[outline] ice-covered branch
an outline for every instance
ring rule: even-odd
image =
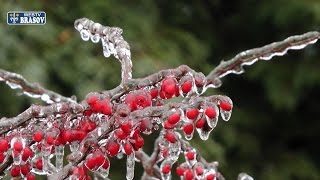
[[[300,35],[293,36],[289,37],[282,41],[272,43],[259,48],[252,49],[241,52],[231,59],[227,61],[222,61],[213,71],[208,74],[206,78],[208,87],[212,87],[216,88],[221,86],[221,78],[227,75],[232,73],[236,74],[240,74],[244,72],[243,65],[251,65],[260,60],[269,60],[275,56],[282,56],[286,54],[288,50],[299,50],[304,48],[308,45],[316,43],[320,36],[319,32],[313,31],[315,32],[310,32]]]
[[[105,57],[109,57],[110,55],[114,55],[120,61],[122,69],[122,85],[126,84],[132,77],[132,65],[130,47],[128,43],[124,39],[121,34],[122,34],[122,29],[118,27],[112,27],[104,26],[98,23],[93,22],[93,21],[86,18],[82,18],[75,21],[74,25],[76,29],[80,32],[81,38],[87,42],[90,38],[93,43],[97,43],[101,40],[103,48],[103,53]]]
[[[10,88],[15,89],[21,89],[23,94],[33,98],[39,98],[43,101],[49,104],[51,104],[57,102],[70,102],[75,103],[76,101],[75,100],[71,98],[65,97],[55,92],[46,89],[39,85],[40,84],[28,82],[22,75],[16,73],[10,72],[0,69],[0,81],[4,81]]]
[[[83,111],[83,107],[80,105],[76,103],[57,103],[47,106],[33,105],[23,112],[15,117],[9,118],[4,117],[0,119],[0,134],[6,133],[9,129],[14,129],[23,124],[29,120],[33,118],[39,118],[46,117],[50,115],[59,114],[65,113],[69,111],[73,112],[78,113]]]

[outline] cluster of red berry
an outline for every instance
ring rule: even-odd
[[[11,152],[14,162],[11,168],[10,173],[12,177],[25,177],[29,180],[34,179],[34,173],[40,172],[46,174],[47,169],[43,168],[48,162],[43,160],[45,149],[49,149],[49,155],[54,154],[58,156],[55,150],[58,147],[63,147],[68,144],[72,152],[79,151],[84,153],[84,142],[88,138],[88,134],[96,133],[100,138],[99,141],[90,141],[90,151],[86,155],[83,162],[72,168],[69,175],[76,179],[91,179],[87,172],[90,171],[99,173],[107,176],[110,168],[110,162],[108,158],[123,154],[134,157],[134,153],[144,146],[144,140],[140,133],[149,134],[156,130],[160,123],[163,127],[163,139],[170,143],[176,143],[180,137],[178,130],[182,130],[187,140],[191,139],[195,129],[200,130],[205,130],[213,124],[209,122],[214,120],[219,116],[219,111],[216,104],[220,105],[220,111],[231,111],[233,103],[227,100],[219,99],[215,104],[211,102],[194,105],[190,104],[186,104],[182,107],[169,108],[163,111],[159,117],[160,121],[155,121],[150,117],[145,117],[137,119],[130,119],[130,113],[150,107],[158,107],[165,106],[166,99],[182,96],[183,97],[198,94],[204,84],[204,79],[192,77],[188,74],[178,79],[170,76],[165,78],[159,83],[149,88],[145,87],[125,93],[118,100],[113,100],[101,94],[90,94],[86,100],[86,110],[81,114],[76,114],[75,118],[71,118],[69,113],[56,115],[50,125],[43,125],[43,127],[34,128],[31,136],[23,136],[23,138],[15,136],[0,139],[0,163],[4,162]],[[200,173],[200,166],[196,168],[192,165],[192,167],[184,168],[183,172],[177,170],[178,175],[181,175],[188,179],[192,176]],[[171,165],[162,167],[162,174],[168,174],[171,170]],[[111,122],[108,126],[112,128],[107,134],[102,134],[107,130],[102,128],[105,124]],[[162,151],[162,155],[165,159],[165,147]],[[187,156],[191,162],[190,151]],[[208,180],[212,176],[206,175]],[[101,134],[97,134],[98,130]]]

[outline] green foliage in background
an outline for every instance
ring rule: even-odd
[[[0,68],[22,74],[30,81],[39,83],[45,87],[67,96],[76,95],[81,101],[88,92],[114,88],[120,81],[120,65],[116,59],[103,57],[101,45],[83,41],[73,27],[74,19],[85,17],[105,25],[121,27],[124,31],[124,36],[131,46],[134,71],[133,77],[141,77],[163,69],[172,68],[185,64],[198,71],[209,73],[222,59],[226,60],[241,51],[284,39],[289,36],[319,29],[320,23],[320,0],[263,0],[258,2],[253,0],[239,1],[208,0],[202,1],[163,0],[159,1],[140,0],[136,1],[115,0],[103,1],[98,0],[88,1],[81,0],[65,1],[58,0],[28,1],[2,1],[0,7]],[[237,174],[243,171],[260,180],[305,179],[320,179],[319,137],[320,119],[319,115],[320,101],[320,52],[319,43],[298,52],[291,51],[283,57],[277,57],[268,62],[261,62],[246,68],[246,73],[241,75],[231,75],[223,79],[224,85],[217,90],[210,90],[208,94],[226,94],[233,100],[235,105],[233,117],[228,123],[220,122],[209,140],[205,143],[196,137],[192,142],[208,160],[216,160],[220,162],[220,169],[227,179],[235,179]],[[17,96],[15,92],[2,83],[0,87],[0,116],[13,117],[33,103],[42,103],[23,96]],[[6,21],[6,12],[15,10],[44,10],[47,14],[47,23],[43,26],[7,26]],[[124,179],[125,162],[112,159],[111,170],[111,179]],[[151,150],[155,136],[151,136],[148,140],[146,150]],[[136,170],[137,178],[141,174],[142,168]]]

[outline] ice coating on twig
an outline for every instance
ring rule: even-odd
[[[216,88],[221,86],[221,78],[231,73],[236,74],[240,74],[244,72],[243,65],[251,65],[258,61],[259,59],[264,60],[269,60],[275,56],[282,56],[286,54],[288,50],[299,50],[304,48],[308,45],[316,43],[320,36],[319,32],[313,31],[315,32],[310,32],[300,35],[293,36],[289,37],[282,41],[276,42],[266,45],[262,47],[244,51],[238,54],[231,59],[227,61],[223,61],[212,71],[207,76],[207,86],[209,87]]]
[[[10,72],[0,69],[0,82],[3,81],[12,89],[20,89],[22,90],[22,94],[26,95],[32,98],[40,98],[40,99],[48,104],[50,104],[58,102],[71,102],[75,103],[76,101],[75,100],[71,98],[65,97],[55,92],[48,90],[44,88],[38,84],[29,82],[22,76],[21,75],[16,73]]]
[[[122,70],[122,85],[125,85],[132,77],[132,65],[130,47],[128,43],[123,39],[122,34],[122,29],[116,27],[112,27],[104,26],[98,23],[93,22],[93,21],[86,18],[83,18],[76,20],[74,25],[76,30],[79,30],[81,38],[85,41],[91,40],[94,44],[101,40],[103,48],[103,53],[106,58],[110,57],[110,55],[113,55],[120,61]]]

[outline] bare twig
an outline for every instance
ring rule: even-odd
[[[251,65],[259,60],[259,59],[264,60],[269,60],[275,56],[282,56],[286,54],[288,50],[297,50],[305,48],[307,45],[314,44],[320,37],[320,33],[315,31],[314,32],[310,32],[300,35],[293,36],[289,37],[282,41],[276,42],[266,45],[262,47],[244,51],[238,54],[231,59],[227,61],[223,61],[212,71],[207,75],[207,81],[208,87],[213,87],[215,88],[221,86],[221,78],[227,75],[232,73],[236,74],[240,74],[244,72],[243,67],[245,65]]]
[[[63,96],[55,92],[46,89],[39,85],[40,84],[28,82],[22,75],[16,73],[10,72],[0,69],[0,81],[3,81],[13,89],[21,89],[23,92],[23,94],[33,98],[39,98],[45,102],[49,104],[51,104],[57,102],[70,102],[75,103],[76,101],[70,98],[66,97]]]

